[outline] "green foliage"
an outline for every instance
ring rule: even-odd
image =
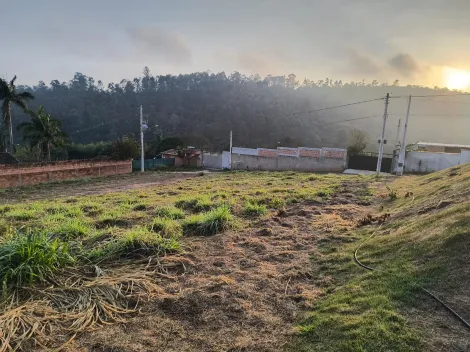
[[[99,157],[108,157],[110,158],[113,154],[113,146],[112,142],[94,142],[96,143],[82,144],[78,144],[74,143],[67,145],[66,150],[67,148],[68,155],[70,159],[91,159]]]
[[[233,225],[234,220],[229,207],[224,205],[225,206],[220,206],[208,212],[190,216],[190,217],[184,220],[182,224],[183,228],[183,233],[186,235],[192,235],[207,236],[214,235],[227,229]]]
[[[156,208],[156,215],[163,218],[167,218],[175,220],[184,218],[184,212],[180,209],[175,207],[169,206],[166,207]]]
[[[396,200],[398,197],[398,191],[395,189],[393,189],[387,186],[386,189],[387,187],[388,192],[388,196],[391,201]]]
[[[113,260],[119,258],[140,256],[143,255],[157,255],[162,256],[168,253],[176,252],[181,250],[181,245],[178,237],[171,236],[169,237],[164,237],[148,228],[141,226],[137,226],[127,232],[123,235],[107,243],[105,246],[96,248],[91,251],[88,256],[93,261]]]
[[[18,287],[35,282],[44,282],[51,278],[56,271],[65,266],[73,263],[74,259],[69,253],[67,244],[57,239],[52,239],[45,232],[29,231],[26,233],[15,232],[6,238],[0,245],[0,280],[3,285],[4,293],[7,286],[13,285]]]
[[[3,145],[4,150],[13,154],[14,149],[13,142],[13,136],[11,131],[12,119],[12,106],[15,105],[25,111],[27,110],[27,102],[35,97],[29,92],[24,91],[20,92],[17,91],[15,83],[17,77],[15,75],[9,83],[0,77],[0,101],[2,101],[1,110],[2,121],[0,123],[0,132],[2,135],[0,141]]]
[[[131,159],[136,158],[140,156],[140,148],[138,143],[134,136],[125,136],[124,138],[118,139],[112,143],[112,150],[113,150],[112,154],[113,158],[120,160]]]
[[[61,131],[62,124],[61,121],[52,118],[50,114],[46,113],[45,108],[41,105],[36,112],[31,110],[29,112],[31,118],[29,122],[20,123],[17,128],[22,131],[24,140],[28,141],[31,149],[39,148],[43,157],[50,161],[51,159],[51,150],[52,146],[57,147],[64,146],[67,138],[67,134]]]
[[[60,216],[51,217],[47,220],[45,220],[45,224],[47,227],[48,232],[65,240],[75,239],[89,235],[93,231],[89,223],[79,218],[73,217],[72,218],[58,215]]]
[[[36,214],[37,214],[35,210],[31,209],[28,209],[21,208],[17,209],[13,209],[7,212],[5,215],[8,218],[16,220],[23,221],[29,220],[35,218]]]
[[[197,212],[206,211],[214,207],[214,203],[212,201],[209,196],[199,196],[195,197],[189,197],[181,199],[175,202],[176,207],[185,209]]]
[[[243,214],[246,216],[259,216],[263,215],[267,212],[267,208],[265,205],[253,203],[254,202],[246,202],[244,205],[243,210]]]
[[[152,231],[160,233],[164,238],[173,237],[178,237],[182,235],[182,227],[180,223],[176,221],[169,218],[161,218],[159,217],[154,219],[151,228]]]
[[[363,152],[366,148],[368,143],[369,137],[367,133],[361,130],[357,129],[352,129],[354,130],[350,131],[348,151],[348,155],[352,155],[357,154]]]

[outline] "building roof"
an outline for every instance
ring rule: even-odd
[[[439,143],[427,142],[420,142],[416,143],[417,146],[426,147],[444,147],[455,148],[470,149],[470,145],[452,144]]]
[[[0,164],[17,164],[18,162],[13,156],[8,153],[6,153],[0,152]]]

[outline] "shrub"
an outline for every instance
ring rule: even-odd
[[[192,216],[183,221],[183,233],[189,235],[195,235],[208,236],[216,234],[231,227],[234,220],[232,215],[228,206],[220,206],[208,212]]]
[[[247,216],[258,216],[263,215],[267,212],[267,208],[265,205],[253,203],[254,202],[246,202],[243,208],[243,214]]]
[[[393,189],[389,187],[387,187],[388,192],[388,196],[391,201],[392,199],[392,201],[397,199],[398,198],[398,194],[397,190]]]
[[[183,219],[184,217],[184,212],[180,209],[175,207],[167,206],[169,207],[165,207],[157,208],[156,213],[159,217],[171,219],[175,220],[178,219]]]
[[[67,244],[57,239],[52,239],[46,233],[30,231],[26,234],[15,232],[5,239],[0,245],[0,277],[5,293],[5,288],[9,285],[21,286],[35,282],[44,282],[51,278],[54,273],[60,268],[72,263],[74,259],[69,253]]]
[[[152,231],[160,233],[162,236],[167,238],[172,236],[177,237],[181,236],[182,232],[182,227],[180,223],[174,220],[167,218],[162,218],[158,217],[153,220],[153,222],[151,228]]]

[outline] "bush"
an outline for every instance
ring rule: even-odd
[[[182,225],[183,227],[183,233],[187,235],[196,235],[207,236],[214,235],[231,227],[234,220],[232,215],[228,206],[220,206],[208,212],[192,216],[183,221]]]
[[[171,237],[177,237],[181,236],[182,232],[182,227],[180,223],[174,220],[167,218],[155,218],[152,224],[151,229],[152,231],[160,233],[162,236],[166,238]]]
[[[15,232],[7,237],[0,245],[0,279],[3,285],[4,293],[5,289],[8,285],[14,285],[18,287],[35,282],[44,282],[51,278],[54,273],[59,269],[69,264],[73,263],[74,259],[69,253],[67,245],[58,239],[52,240],[49,235],[43,232],[34,232],[30,231],[26,234]]]
[[[263,215],[267,212],[267,208],[265,205],[253,203],[254,202],[246,202],[243,208],[243,214],[247,216],[259,216]]]
[[[136,158],[140,156],[140,149],[139,144],[136,139],[132,136],[126,136],[113,142],[112,147],[112,154],[113,158],[120,160],[131,159]]]
[[[174,207],[169,207],[163,207],[156,209],[156,213],[159,217],[171,219],[175,220],[184,218],[184,213],[181,209]]]

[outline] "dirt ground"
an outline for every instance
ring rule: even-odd
[[[227,232],[213,237],[188,239],[186,245],[188,249],[187,258],[194,263],[184,275],[177,275],[161,282],[165,293],[142,306],[141,313],[126,324],[108,326],[82,336],[75,341],[72,350],[86,352],[165,351],[280,351],[287,344],[296,324],[301,321],[311,304],[320,293],[319,287],[322,283],[312,279],[310,258],[317,254],[317,243],[334,230],[346,231],[355,223],[356,219],[367,212],[367,206],[356,204],[361,202],[351,190],[364,185],[345,184],[342,191],[333,197],[325,204],[305,204],[293,206],[279,212],[273,217],[259,221],[251,228]]]
[[[161,173],[157,172],[135,173],[98,178],[85,179],[28,186],[19,188],[5,189],[0,189],[0,204],[12,203],[16,203],[24,201],[45,200],[63,197],[79,196],[97,194],[102,194],[140,188],[156,186],[190,178],[197,176],[199,172],[183,172]]]

